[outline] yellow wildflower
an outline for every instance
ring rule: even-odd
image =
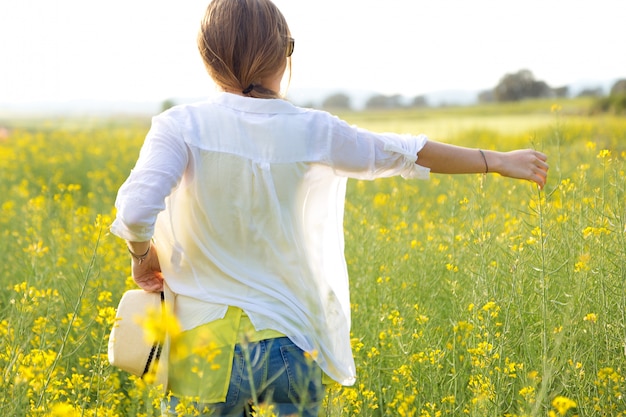
[[[596,323],[598,318],[596,313],[589,313],[582,319],[585,321],[587,321],[591,323]]]
[[[556,410],[557,414],[562,416],[566,414],[568,410],[576,407],[576,403],[570,399],[566,397],[562,396],[558,396],[553,399],[552,403],[552,407]]]

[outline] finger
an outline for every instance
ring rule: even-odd
[[[536,174],[541,176],[545,178],[547,175],[548,169],[543,167],[539,167],[539,166],[532,169],[533,174]]]
[[[541,152],[537,151],[535,151],[535,156],[542,161],[547,161],[547,155]]]
[[[539,185],[540,189],[543,189],[544,185],[545,186],[547,178],[547,176],[543,175],[540,174],[542,173],[536,173],[535,176],[535,182]]]
[[[543,170],[547,170],[549,169],[549,165],[544,160],[538,159],[540,160],[536,160],[535,165],[539,167],[545,169]]]

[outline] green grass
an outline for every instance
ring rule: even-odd
[[[626,119],[584,116],[584,102],[561,102],[561,112],[552,112],[551,102],[531,102],[514,105],[345,114],[347,120],[369,129],[428,133],[431,137],[463,145],[507,150],[519,147],[535,146],[548,154],[552,170],[544,192],[531,184],[492,175],[434,176],[428,181],[407,181],[397,178],[373,181],[349,181],[345,219],[346,253],[352,283],[353,343],[358,373],[355,388],[329,387],[322,415],[405,416],[542,416],[546,415],[619,416],[625,415],[626,265],[625,215],[626,187]],[[147,128],[147,121],[96,121],[81,129],[80,119],[62,122],[2,122],[15,128],[0,145],[0,369],[0,414],[33,416],[158,415],[154,402],[158,394],[106,364],[106,342],[115,306],[125,288],[132,288],[128,257],[121,242],[106,232],[112,218],[115,194],[134,163]]]
[[[346,112],[339,115],[352,123],[376,131],[388,131],[404,133],[425,133],[434,139],[449,142],[465,135],[468,130],[483,131],[503,135],[521,134],[525,133],[530,134],[545,129],[554,125],[555,117],[553,110],[554,105],[559,107],[559,114],[567,116],[570,121],[584,123],[593,104],[591,100],[583,98],[572,100],[531,100],[508,103],[494,103],[471,106],[390,110],[384,111]]]

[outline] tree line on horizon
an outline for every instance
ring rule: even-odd
[[[565,86],[555,88],[551,87],[545,82],[541,80],[537,80],[530,70],[522,69],[515,73],[505,74],[494,88],[480,92],[477,97],[478,103],[514,102],[528,99],[549,98],[564,98],[569,96],[569,88]],[[584,89],[578,93],[576,97],[594,97],[598,99],[593,111],[610,111],[618,113],[626,113],[626,79],[619,79],[612,87],[607,97],[601,87]],[[407,103],[404,97],[398,94],[394,95],[387,95],[377,94],[370,97],[365,104],[365,109],[371,110],[431,107],[426,95],[420,95],[413,98]],[[324,99],[321,104],[322,108],[328,110],[349,110],[353,109],[351,97],[347,94],[341,92],[332,94]]]
[[[541,80],[537,80],[530,70],[522,69],[515,73],[509,73],[504,75],[494,88],[482,91],[477,96],[477,103],[499,103],[520,101],[528,99],[551,98],[564,98],[570,95],[569,87],[565,86],[553,88]],[[592,97],[596,99],[590,111],[592,113],[603,113],[626,114],[626,77],[615,82],[607,96],[602,87],[586,88],[579,92],[575,97]],[[427,95],[418,95],[407,101],[405,97],[399,94],[392,95],[374,94],[365,101],[365,110],[384,110],[435,107],[433,103],[429,103]],[[347,111],[354,110],[351,96],[341,91],[328,96],[321,102],[321,106],[311,103],[304,103],[305,107],[319,107],[324,110],[335,111]],[[165,111],[177,103],[172,99],[161,102],[161,111]],[[440,107],[455,104],[453,103],[445,103],[437,105]]]

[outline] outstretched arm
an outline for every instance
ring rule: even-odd
[[[429,168],[434,173],[459,174],[494,172],[507,177],[532,181],[538,184],[542,189],[546,182],[548,167],[546,155],[538,151],[527,149],[503,152],[462,147],[433,141],[429,141],[418,153],[417,164]]]

